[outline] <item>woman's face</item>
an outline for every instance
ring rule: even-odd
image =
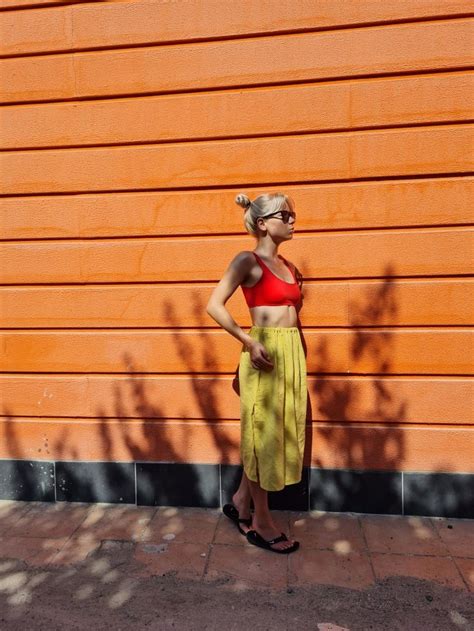
[[[279,241],[288,240],[292,238],[294,231],[294,227],[296,216],[294,212],[289,208],[288,204],[285,203],[280,210],[268,217],[262,218],[258,222],[261,228],[266,228],[266,234],[269,234],[274,240],[277,239]]]

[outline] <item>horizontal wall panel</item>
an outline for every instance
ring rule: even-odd
[[[234,376],[217,375],[205,376],[165,376],[139,375],[132,372],[126,376],[36,375],[0,375],[1,415],[12,418],[16,416],[110,418],[119,415],[123,418],[162,418],[190,420],[238,420],[240,416],[240,399],[233,385]],[[474,379],[439,377],[397,377],[388,375],[381,378],[355,377],[308,376],[308,392],[312,421],[365,423],[402,423],[466,425],[474,422]],[[344,392],[345,400],[343,408],[339,403],[339,392]]]
[[[377,469],[382,470],[452,472],[474,473],[474,462],[472,456],[474,448],[474,430],[470,428],[453,428],[401,427],[397,428],[387,427],[334,426],[330,425],[315,424],[312,433],[312,450],[311,465],[324,468]]]
[[[0,288],[1,328],[33,328],[52,327],[56,328],[107,327],[215,327],[217,323],[206,313],[205,308],[215,285],[164,284],[156,285],[74,286],[28,287]],[[459,279],[401,280],[384,279],[377,281],[347,282],[303,281],[303,307],[299,315],[302,327],[338,326],[472,325],[474,310],[474,280]],[[225,306],[241,326],[251,326],[251,318],[241,288],[237,289]]]
[[[64,5],[72,4],[75,2],[81,2],[81,0],[12,0],[0,0],[0,9],[3,10],[14,9],[37,8],[41,8],[45,5],[47,6],[51,6],[55,8],[61,5],[66,4]]]
[[[210,38],[248,35],[254,33],[267,33],[320,28],[325,28],[382,21],[465,14],[473,10],[468,0],[446,0],[442,3],[431,0],[419,0],[414,4],[404,0],[393,3],[375,3],[371,0],[347,0],[339,5],[328,1],[316,3],[312,0],[301,0],[297,3],[275,0],[269,3],[256,3],[252,0],[242,0],[230,3],[220,0],[188,1],[179,4],[179,11],[174,2],[91,2],[82,6],[73,5],[60,9],[17,13],[0,15],[0,32],[6,33],[0,54],[20,54],[76,48],[136,45]],[[26,4],[33,6],[40,4],[40,0],[0,0],[0,8]]]
[[[384,73],[399,73],[439,69],[468,68],[472,66],[472,37],[474,33],[474,21],[467,19],[403,24],[312,33],[280,35],[213,42],[140,48],[121,50],[74,53],[75,97],[90,97],[175,91],[203,90],[213,88],[315,80]],[[9,102],[66,98],[70,91],[70,74],[73,61],[72,54],[10,58],[0,62],[1,72],[6,78],[0,89],[0,101]]]
[[[241,182],[257,184],[273,181],[275,187],[280,182],[384,177],[470,172],[473,166],[472,149],[474,142],[474,127],[469,125],[430,127],[292,136],[272,138],[118,147],[6,152],[0,153],[0,167],[2,174],[0,193],[7,194],[124,190],[130,189],[235,185]]]
[[[68,51],[72,50],[73,34],[72,14],[70,6],[60,8],[49,8],[45,10],[23,11],[6,11],[0,12],[0,55],[18,55],[32,53],[60,51]],[[0,0],[0,9],[5,7],[5,0]],[[37,0],[29,0],[28,5],[36,4]],[[9,5],[17,3],[10,0]]]
[[[0,281],[5,284],[20,283],[37,283],[163,281],[216,281],[221,277],[229,263],[239,251],[254,249],[255,241],[242,237],[216,237],[212,239],[185,238],[163,239],[45,242],[5,242],[0,245]],[[295,264],[304,279],[348,277],[352,278],[376,276],[388,279],[405,275],[452,275],[473,273],[474,228],[450,228],[329,233],[299,235],[288,244],[283,255]]]
[[[235,204],[234,199],[239,189],[232,191],[224,190],[149,192],[44,196],[0,198],[0,211],[2,215],[2,227],[0,238],[9,239],[133,236],[240,233],[244,231],[242,208]],[[297,212],[296,231],[352,228],[456,224],[472,222],[473,178],[465,176],[459,178],[413,179],[415,180],[330,183],[316,185],[284,186],[284,191],[294,199]],[[254,187],[243,187],[251,199],[268,190]]]
[[[133,143],[183,139],[197,139],[266,134],[277,134],[384,125],[401,125],[466,120],[472,116],[472,94],[474,90],[474,73],[447,73],[428,76],[370,79],[342,82],[218,92],[165,96],[4,107],[0,111],[0,124],[2,128],[1,147],[9,149],[72,145]]]
[[[213,373],[218,372],[235,373],[243,344],[224,331],[157,331],[152,330],[124,331],[63,331],[59,330],[10,332],[0,332],[1,349],[0,369],[9,372],[73,372],[124,373],[128,372],[187,373]],[[321,373],[397,374],[402,373],[427,374],[474,374],[474,331],[467,329],[388,329],[359,329],[355,332],[344,330],[305,330],[304,343],[306,347],[308,372]]]
[[[240,427],[238,422],[218,423],[195,421],[128,421],[124,419],[104,420],[99,418],[95,421],[75,419],[45,419],[41,421],[26,418],[11,420],[0,419],[0,458],[34,458],[38,460],[102,460],[115,462],[130,461],[211,462],[222,464],[239,464]]]
[[[76,94],[74,61],[71,53],[66,55],[54,55],[46,57],[36,56],[25,58],[15,58],[0,60],[0,73],[2,80],[0,87],[0,102],[36,100],[57,100],[74,98]]]
[[[240,427],[238,422],[216,424],[199,421],[144,421],[63,419],[38,421],[26,418],[0,421],[0,458],[14,458],[44,460],[134,461],[141,460],[200,463],[239,464]],[[474,446],[474,430],[467,428],[445,428],[339,425],[317,423],[307,430],[305,464],[325,468],[337,468],[421,471],[474,472],[472,453]]]

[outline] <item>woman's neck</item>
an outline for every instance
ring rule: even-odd
[[[278,247],[274,244],[268,244],[264,246],[259,243],[256,248],[257,254],[261,255],[270,260],[275,260],[279,257],[278,252]]]

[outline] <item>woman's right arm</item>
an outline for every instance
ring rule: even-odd
[[[213,291],[207,305],[206,310],[209,315],[221,326],[232,335],[243,343],[245,347],[250,353],[250,360],[253,367],[257,369],[269,370],[273,370],[273,362],[271,358],[263,345],[242,330],[233,319],[228,311],[225,307],[225,304],[235,291],[240,284],[244,281],[250,271],[255,259],[251,253],[244,251],[235,256],[229,265],[222,278]]]
[[[225,306],[226,303],[247,276],[253,264],[253,258],[250,252],[243,251],[236,255],[229,265],[222,278],[214,289],[206,306],[206,312],[222,327],[237,339],[243,343],[248,350],[255,340],[238,326]]]

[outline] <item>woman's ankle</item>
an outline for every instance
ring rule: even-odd
[[[260,520],[254,513],[253,517],[252,524],[254,528],[259,529],[268,530],[276,528],[275,524],[271,516],[271,515],[260,517]]]
[[[237,492],[233,495],[232,499],[235,503],[236,502],[246,505],[249,505],[251,501],[251,495],[239,494],[239,492]]]

